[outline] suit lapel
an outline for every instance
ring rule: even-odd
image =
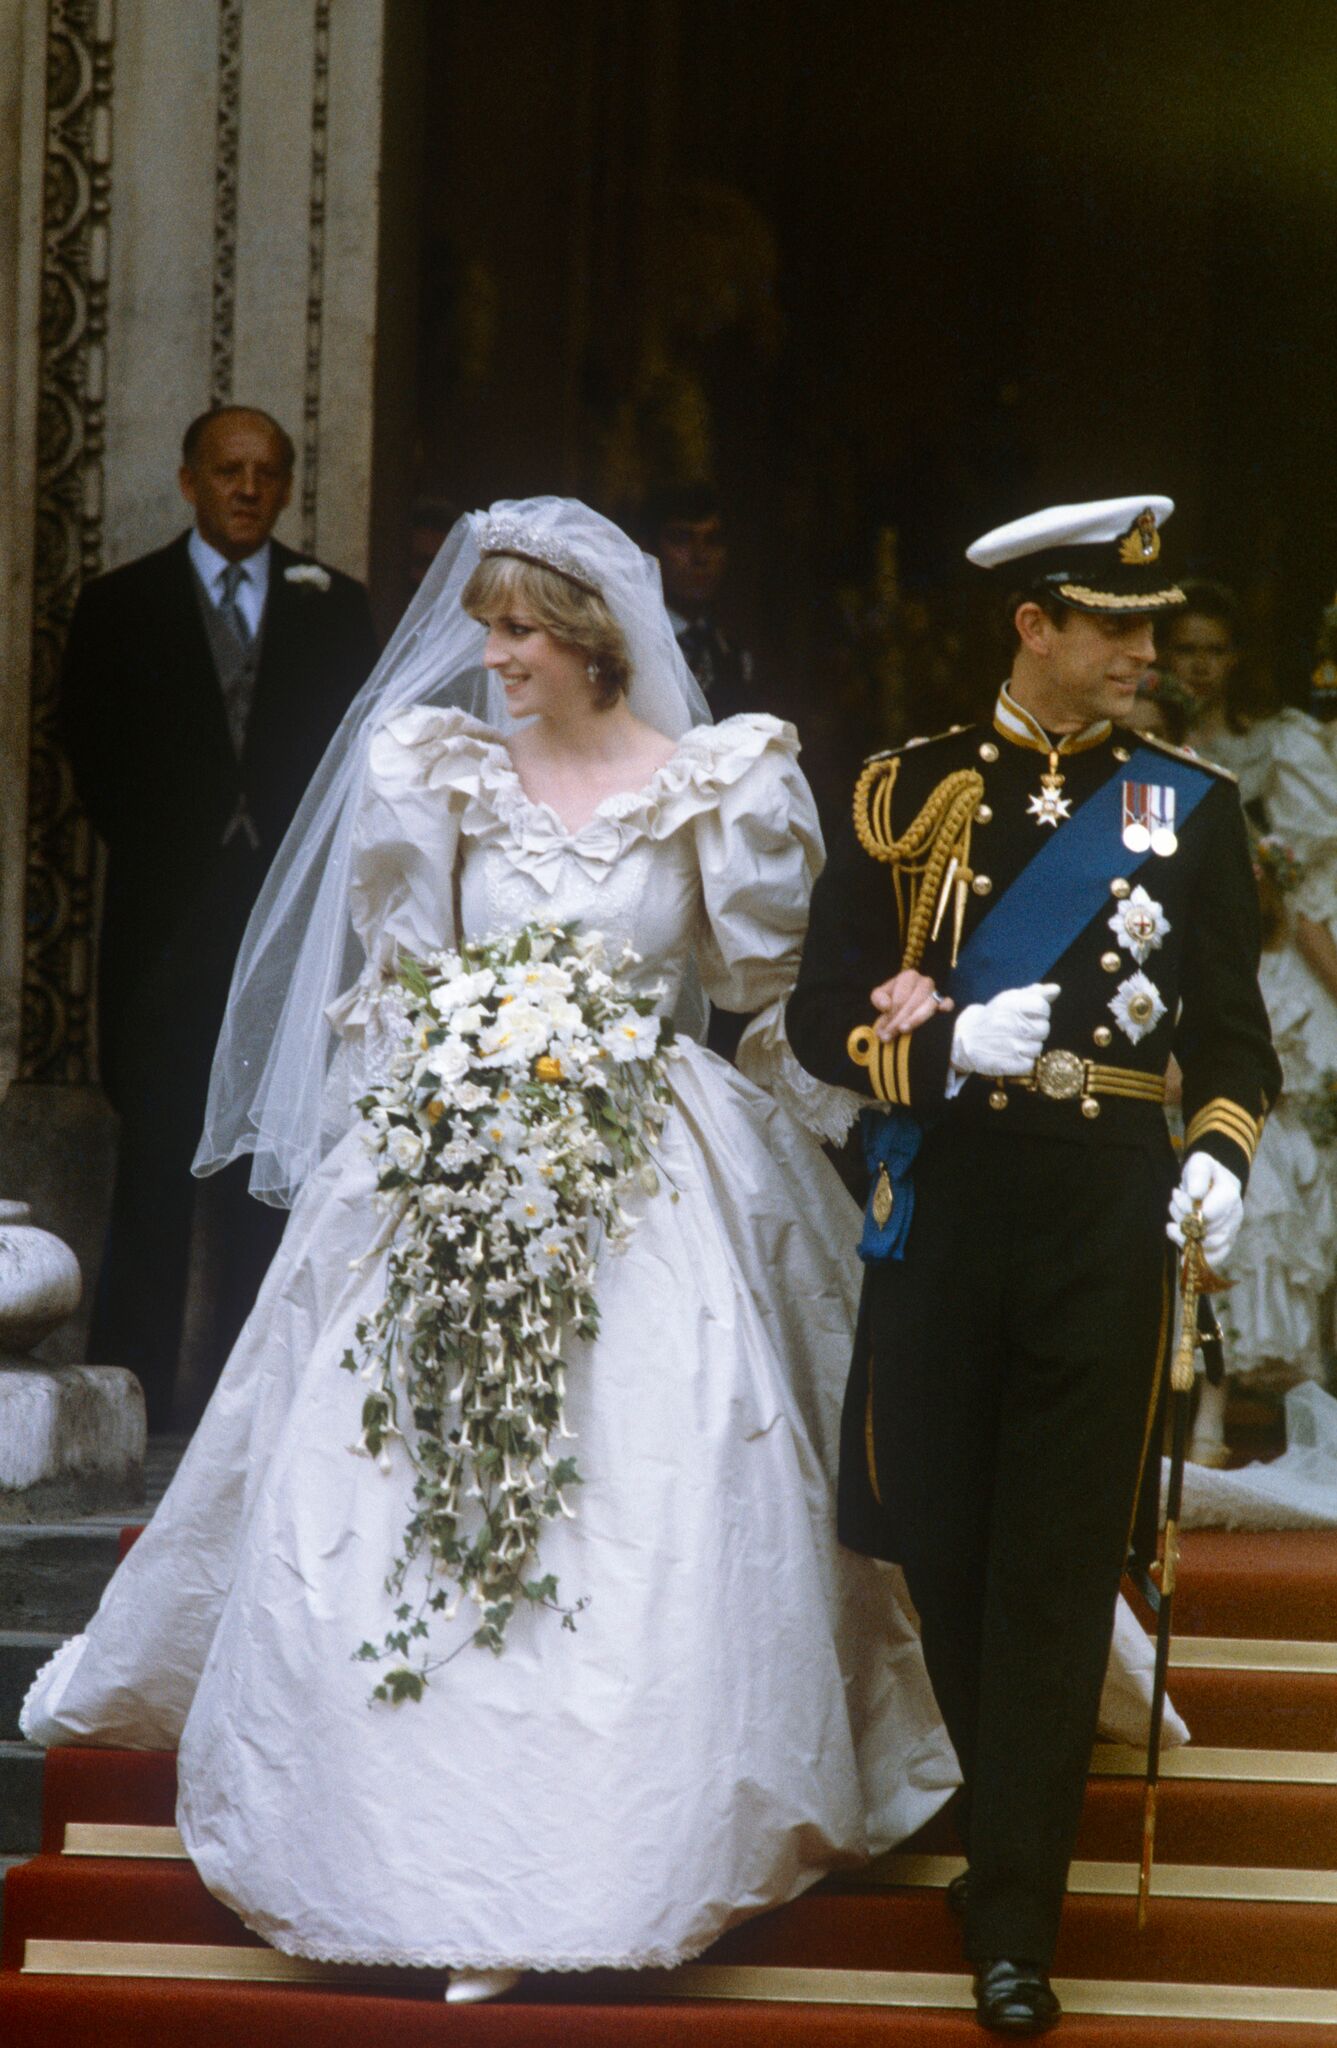
[[[269,579],[263,618],[254,694],[243,749],[243,762],[273,722],[277,698],[282,695],[291,666],[294,599],[293,587],[286,582],[284,571],[297,558],[279,543],[271,540]]]

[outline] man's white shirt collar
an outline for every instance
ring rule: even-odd
[[[251,556],[245,558],[240,565],[246,572],[239,587],[237,601],[253,637],[258,633],[263,616],[269,583],[272,545],[267,539]],[[200,535],[198,529],[191,529],[187,550],[211,603],[216,607],[222,600],[221,576],[228,566],[227,559]]]

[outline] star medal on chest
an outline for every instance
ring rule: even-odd
[[[1169,857],[1177,851],[1178,843],[1175,827],[1175,790],[1169,786],[1124,781],[1122,788],[1122,841],[1127,850],[1139,855],[1150,852],[1160,857]]]
[[[1041,790],[1028,798],[1028,815],[1034,817],[1039,824],[1055,827],[1071,815],[1071,801],[1061,795],[1065,779],[1059,768],[1059,755],[1054,749],[1049,752],[1048,769],[1041,777]]]
[[[1160,948],[1170,929],[1170,924],[1161,905],[1150,897],[1145,889],[1139,885],[1123,896],[1108,922],[1108,928],[1115,936],[1119,946],[1127,950],[1139,966],[1144,964],[1152,951]]]

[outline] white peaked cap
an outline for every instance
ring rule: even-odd
[[[990,568],[1056,548],[1099,545],[1120,540],[1140,515],[1150,510],[1159,528],[1172,514],[1175,502],[1164,495],[1125,496],[1077,504],[1050,507],[997,527],[976,540],[966,549],[967,560],[979,567]]]

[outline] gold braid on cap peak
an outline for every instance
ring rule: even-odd
[[[898,756],[870,760],[863,770],[854,789],[853,812],[856,835],[867,854],[891,866],[903,941],[902,968],[919,969],[944,887],[955,885],[960,900],[973,878],[969,863],[972,824],[985,792],[984,778],[976,769],[961,769],[950,774],[935,787],[911,824],[899,837],[892,835],[891,801],[900,765]]]

